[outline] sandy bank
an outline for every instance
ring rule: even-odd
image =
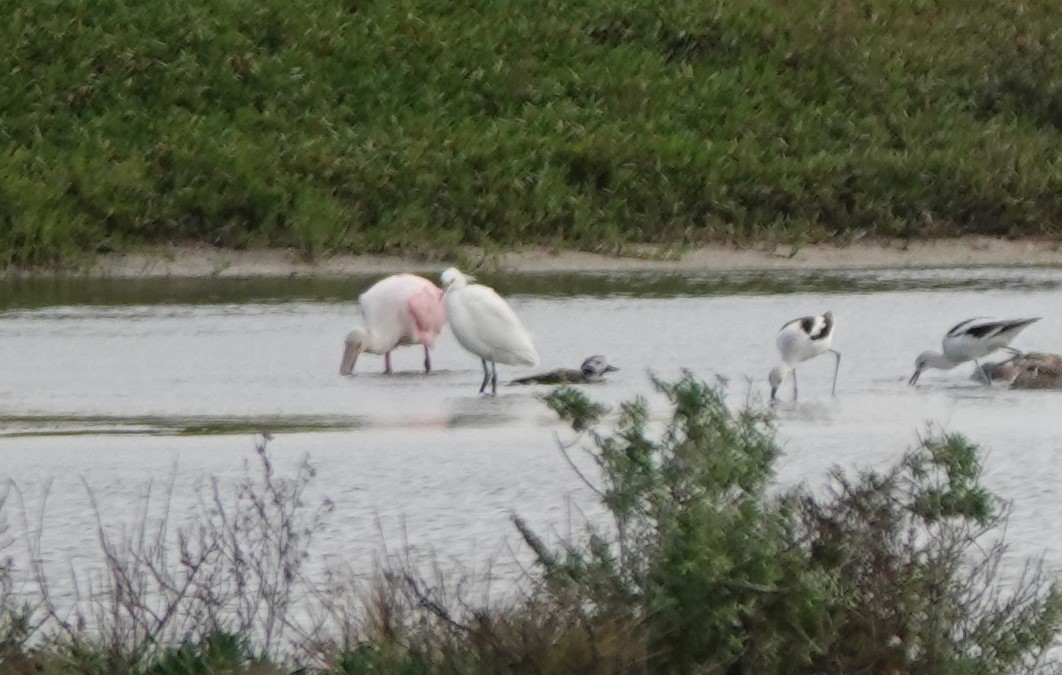
[[[667,256],[651,249],[643,256],[621,256],[574,252],[554,252],[538,249],[481,257],[467,255],[465,268],[486,267],[524,272],[701,271],[852,269],[927,267],[1043,265],[1062,265],[1062,242],[970,238],[916,242],[885,241],[860,242],[842,247],[828,244],[756,250],[725,246],[709,246]],[[312,263],[303,259],[294,251],[278,249],[238,251],[181,245],[145,253],[103,255],[82,269],[21,273],[35,275],[69,274],[94,278],[196,277],[266,277],[311,276],[334,277],[407,271],[435,273],[449,264],[445,261],[428,261],[388,256],[331,256]]]

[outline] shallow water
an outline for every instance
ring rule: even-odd
[[[194,512],[211,477],[234,483],[254,459],[255,432],[270,432],[273,459],[288,474],[305,455],[318,470],[312,495],[331,498],[337,510],[315,548],[315,561],[338,560],[367,572],[384,547],[481,569],[489,563],[502,579],[520,575],[512,514],[555,536],[566,534],[584,509],[595,515],[590,493],[557,450],[557,439],[572,438],[537,397],[549,387],[503,387],[496,398],[478,396],[481,366],[445,332],[432,355],[435,373],[422,375],[419,347],[394,352],[395,376],[383,376],[381,356],[363,355],[352,378],[337,376],[343,336],[358,322],[355,298],[368,279],[262,281],[22,281],[0,286],[0,475],[16,482],[31,519],[43,510],[41,551],[54,564],[98,559],[96,514],[90,506],[90,490],[108,529],[128,526],[149,485],[174,487],[170,507],[179,517]],[[836,399],[828,395],[834,360],[823,356],[799,368],[800,400],[778,406],[778,427],[786,451],[778,467],[780,482],[821,484],[826,468],[878,465],[895,460],[931,424],[963,433],[989,449],[985,476],[989,486],[1015,503],[1008,538],[1015,556],[1045,554],[1050,565],[1062,568],[1062,540],[1045,524],[1062,506],[1058,491],[1062,426],[1059,393],[986,389],[969,380],[970,368],[927,372],[916,389],[905,386],[918,352],[938,346],[945,329],[970,316],[1043,316],[1013,343],[1026,350],[1062,351],[1062,270],[1020,268],[755,275],[524,275],[484,278],[506,294],[535,338],[544,362],[537,368],[500,367],[502,380],[556,367],[575,367],[588,355],[601,352],[622,369],[587,391],[610,405],[650,391],[648,372],[673,379],[685,368],[704,378],[725,378],[734,404],[767,396],[766,374],[775,360],[774,334],[787,319],[832,308],[838,323],[835,347],[843,353]]]

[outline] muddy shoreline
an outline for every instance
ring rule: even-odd
[[[135,253],[102,255],[82,267],[39,270],[6,270],[6,276],[29,277],[69,276],[85,278],[156,278],[171,277],[214,278],[338,277],[408,271],[433,274],[452,263],[471,269],[485,268],[531,273],[568,272],[629,272],[642,271],[685,272],[913,268],[981,266],[1062,266],[1062,242],[969,237],[956,239],[915,242],[893,241],[864,241],[844,246],[825,244],[754,249],[719,245],[674,252],[661,249],[642,249],[627,255],[610,255],[569,251],[555,252],[543,249],[530,249],[496,255],[468,252],[458,261],[436,261],[381,255],[336,255],[311,262],[301,258],[297,251],[278,249],[250,250],[225,250],[202,246],[176,246]]]

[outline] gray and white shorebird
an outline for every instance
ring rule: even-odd
[[[509,383],[515,385],[538,384],[556,385],[561,384],[587,384],[603,382],[605,373],[618,371],[618,368],[608,363],[605,357],[601,355],[593,355],[584,360],[580,369],[557,369],[547,372],[524,377],[513,380]]]
[[[835,322],[831,310],[819,315],[802,317],[791,321],[782,326],[777,337],[776,343],[783,362],[770,371],[769,380],[771,387],[771,401],[776,400],[778,389],[787,376],[792,375],[794,401],[798,395],[796,372],[797,365],[828,351],[835,355],[835,368],[831,393],[835,395],[837,378],[841,356],[840,352],[832,348],[832,342],[835,330]]]
[[[973,361],[982,381],[987,385],[991,383],[991,379],[979,363],[979,359],[997,350],[1009,348],[1010,342],[1028,326],[1040,320],[1040,317],[1002,320],[980,317],[964,320],[953,327],[947,332],[942,341],[942,352],[926,351],[920,354],[915,360],[915,371],[907,383],[914,386],[924,370],[931,368],[949,370],[962,363]],[[1016,354],[1018,350],[1010,350]]]

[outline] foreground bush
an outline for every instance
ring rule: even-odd
[[[228,246],[293,245],[312,256],[326,251],[444,253],[457,245],[556,244],[607,249],[631,242],[691,244],[708,241],[950,235],[972,232],[996,235],[1057,235],[1062,221],[1062,167],[1057,150],[1062,126],[1062,59],[1058,59],[1062,4],[1048,0],[748,0],[744,2],[628,0],[496,0],[450,5],[427,0],[244,0],[156,3],[115,0],[13,1],[0,28],[0,243],[0,264],[36,262],[147,243],[193,240]]]
[[[37,605],[19,603],[5,584],[0,625],[0,662],[59,672],[270,672],[293,666],[334,673],[718,673],[797,674],[908,673],[950,675],[1058,672],[1047,657],[1062,627],[1062,592],[1031,563],[1020,576],[1002,568],[1005,505],[982,487],[977,449],[958,435],[933,435],[886,470],[866,470],[853,477],[835,470],[826,489],[780,488],[771,479],[779,451],[768,414],[754,407],[731,411],[720,390],[687,375],[675,383],[654,382],[669,404],[670,418],[652,422],[646,399],[625,403],[607,429],[601,425],[608,412],[571,387],[555,390],[546,401],[581,434],[563,449],[612,518],[587,524],[586,535],[554,546],[517,518],[516,523],[538,566],[520,592],[500,602],[472,601],[460,578],[421,575],[400,565],[382,571],[369,589],[304,578],[300,566],[327,507],[302,504],[309,468],[290,479],[276,477],[262,448],[260,477],[246,480],[231,497],[214,490],[213,508],[194,542],[182,537],[176,573],[156,548],[104,546],[112,588],[89,602],[96,619],[71,625],[47,593]],[[315,618],[308,624],[293,611],[301,592],[301,615]],[[160,616],[174,618],[167,626],[152,622]],[[585,449],[591,463],[570,454]],[[5,566],[0,581],[12,579]]]
[[[602,622],[636,627],[627,638],[642,641],[645,672],[762,673],[998,673],[1037,671],[1062,626],[1062,591],[1031,568],[1014,587],[1003,582],[998,568],[1005,549],[987,535],[1005,522],[1002,503],[981,486],[977,449],[959,435],[932,436],[887,471],[866,471],[853,479],[835,470],[827,495],[799,488],[771,496],[771,470],[779,451],[768,419],[754,409],[731,413],[720,392],[689,376],[675,383],[655,383],[672,404],[673,416],[663,433],[650,434],[647,404],[639,400],[624,406],[612,434],[591,431],[592,455],[602,468],[601,497],[616,521],[613,531],[592,530],[586,540],[553,552],[523,527],[545,573],[545,592],[578,613],[587,631]],[[577,428],[588,427],[599,414],[578,391],[555,391],[549,403]]]

